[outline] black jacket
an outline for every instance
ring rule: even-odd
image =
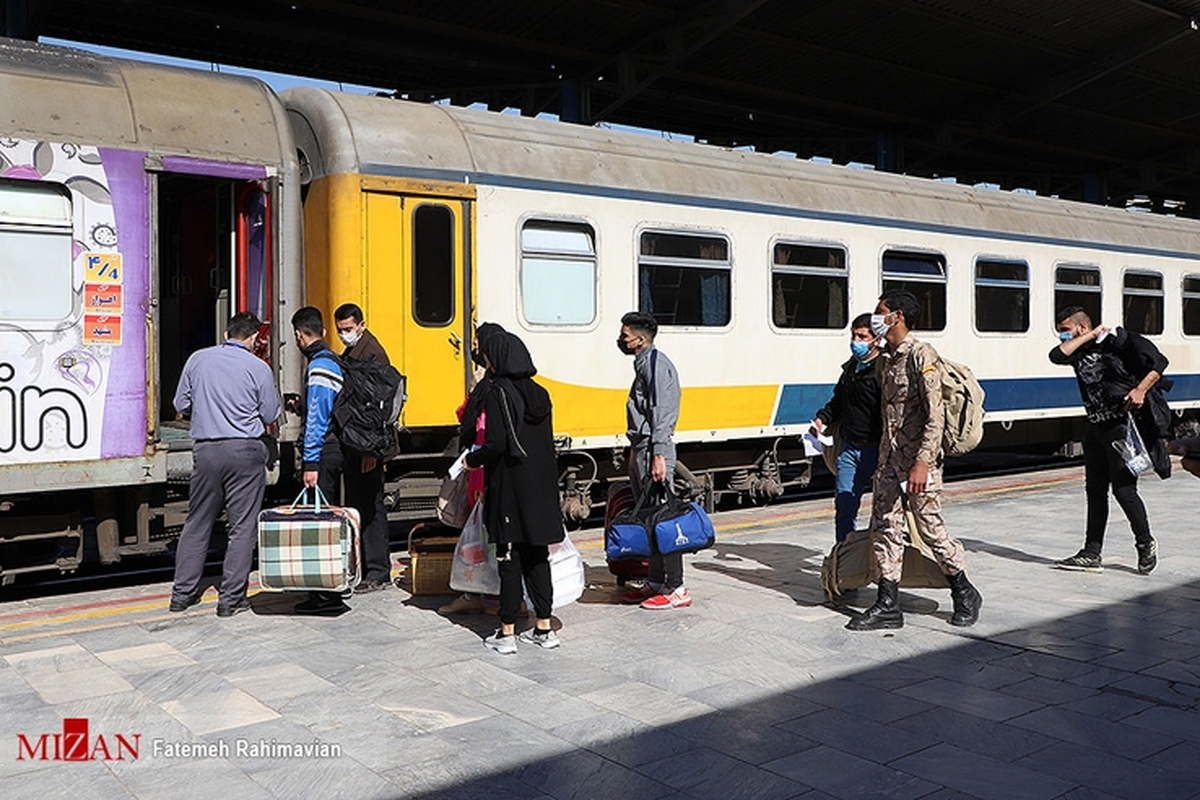
[[[482,448],[467,455],[467,464],[472,467],[484,466],[486,481],[484,516],[490,540],[497,543],[519,543],[546,545],[562,541],[564,533],[558,494],[558,471],[553,441],[552,404],[547,391],[531,379],[536,371],[523,343],[510,332],[480,342],[479,347],[491,360],[490,380],[483,383],[482,407],[486,414],[485,441]]]
[[[1057,345],[1050,351],[1049,358],[1052,363],[1072,366],[1075,371],[1082,401],[1089,421],[1093,423],[1125,418],[1124,398],[1151,370],[1163,375],[1168,365],[1168,360],[1152,342],[1139,334],[1117,327],[1101,342],[1091,342],[1067,357]],[[1159,389],[1169,388],[1169,383],[1160,382]]]
[[[841,438],[857,446],[877,444],[882,435],[881,392],[876,370],[870,367],[861,370],[857,370],[858,359],[852,358],[842,365],[842,373],[836,385],[831,399],[816,415],[825,426],[839,422]]]

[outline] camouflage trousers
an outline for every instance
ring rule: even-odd
[[[899,582],[902,573],[904,552],[908,527],[900,484],[908,478],[908,468],[900,469],[895,460],[888,463],[880,463],[874,476],[871,529],[871,541],[880,577]],[[929,468],[925,493],[907,496],[907,504],[913,515],[918,532],[934,555],[942,572],[949,576],[965,570],[965,559],[961,544],[949,537],[941,513],[942,468],[938,466]]]

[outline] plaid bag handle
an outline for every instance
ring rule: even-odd
[[[328,506],[328,502],[319,486],[315,486],[311,488],[314,493],[314,501],[313,506],[317,514],[321,512],[322,503]],[[299,494],[292,504],[290,508],[294,510],[298,506],[308,505],[304,502],[309,490],[307,486],[301,490]]]

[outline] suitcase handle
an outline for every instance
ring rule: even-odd
[[[329,505],[328,501],[324,496],[319,486],[311,487],[314,494],[314,502],[312,505],[317,513],[321,512],[322,503],[327,506]],[[296,510],[297,506],[306,507],[308,504],[304,502],[309,491],[309,487],[304,487],[291,505],[291,509]]]

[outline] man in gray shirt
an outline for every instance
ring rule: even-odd
[[[629,471],[633,490],[638,497],[652,483],[661,483],[666,492],[672,491],[676,458],[673,436],[679,414],[681,391],[675,367],[668,357],[653,345],[658,327],[656,319],[649,313],[629,312],[622,317],[621,335],[616,344],[623,353],[634,356],[635,375],[627,402],[627,437],[630,443]],[[639,603],[645,609],[669,609],[691,606],[691,600],[683,581],[682,553],[651,556],[648,578],[642,589],[635,589],[622,595],[622,600],[629,603]]]
[[[252,353],[262,323],[252,313],[239,313],[230,319],[223,344],[194,352],[186,362],[173,403],[178,413],[191,418],[191,435],[194,441],[188,515],[178,543],[170,612],[183,611],[201,601],[202,589],[200,585],[213,526],[223,508],[227,513],[228,541],[218,599],[217,616],[226,618],[250,608],[246,591],[256,540],[256,523],[264,494],[268,449],[261,438],[267,426],[280,417],[280,402],[270,367]]]

